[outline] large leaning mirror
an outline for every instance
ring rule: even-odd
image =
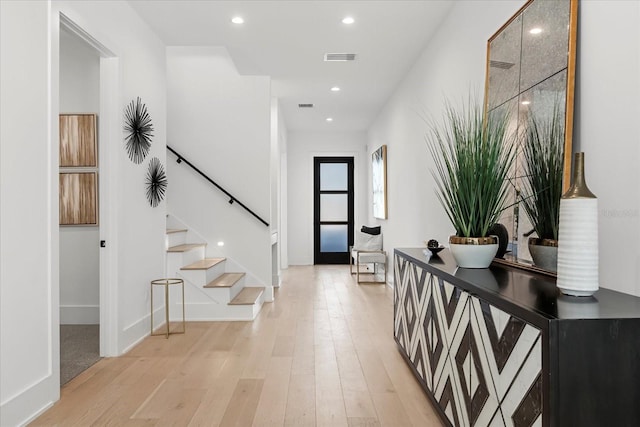
[[[571,165],[574,86],[578,0],[530,0],[501,28],[488,40],[485,97],[485,114],[508,113],[511,121],[510,129],[518,146],[516,163],[510,178],[512,189],[510,208],[505,211],[500,221],[507,229],[509,236],[508,252],[499,261],[554,274],[553,247],[557,242],[557,225],[554,243],[552,225],[557,224],[555,207],[559,208],[560,194],[569,186]],[[535,199],[543,194],[548,200]]]

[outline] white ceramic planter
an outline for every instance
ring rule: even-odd
[[[499,244],[485,244],[481,245],[467,244],[460,244],[450,243],[450,250],[459,267],[464,268],[473,268],[477,269],[488,268],[495,257]]]

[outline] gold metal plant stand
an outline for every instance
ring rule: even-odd
[[[165,335],[168,340],[170,334],[184,334],[186,330],[185,319],[184,292],[184,283],[182,279],[176,278],[168,278],[164,279],[158,279],[151,281],[151,336]],[[178,331],[170,332],[169,305],[169,285],[181,285],[182,289],[182,331]],[[165,286],[165,312],[166,332],[160,333],[154,333],[153,330],[154,325],[153,318],[154,309],[153,308],[153,290],[154,286]]]

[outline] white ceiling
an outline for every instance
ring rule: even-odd
[[[452,6],[454,1],[417,0],[409,1],[292,1],[254,1],[130,0],[131,5],[168,46],[195,45],[226,46],[241,75],[271,75],[273,95],[279,97],[288,130],[309,131],[328,130],[351,131],[366,131],[388,98],[424,48],[429,38]],[[324,53],[356,53],[356,62],[323,62]],[[241,25],[232,24],[230,19],[240,14],[246,22]],[[298,108],[298,103],[313,103],[315,108],[303,110]],[[352,16],[356,22],[350,26],[341,22],[345,16]],[[339,86],[342,90],[336,93],[329,90],[333,86]],[[326,122],[327,116],[335,119],[330,123]]]

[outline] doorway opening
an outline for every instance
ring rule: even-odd
[[[60,304],[60,381],[62,386],[100,359],[100,254],[99,249],[100,231],[97,205],[86,208],[96,219],[85,217],[69,221],[61,216],[61,224],[77,221],[80,225],[61,225],[59,232]],[[62,25],[60,29],[59,107],[61,126],[61,144],[82,142],[82,149],[65,150],[60,159],[60,179],[68,190],[70,196],[73,192],[72,187],[79,184],[83,193],[92,192],[94,201],[98,202],[98,181],[100,174],[97,133],[100,105],[100,53]],[[63,196],[68,194],[61,189]]]
[[[349,247],[354,243],[354,157],[314,157],[314,264],[349,264]]]
[[[95,174],[94,190],[97,201],[97,220],[88,226],[60,227],[58,231],[59,243],[59,303],[56,308],[60,313],[60,327],[65,326],[66,331],[60,330],[60,340],[52,347],[52,351],[66,357],[63,352],[81,350],[82,354],[74,359],[83,366],[88,367],[96,357],[96,332],[98,353],[97,358],[118,355],[117,304],[117,271],[114,261],[117,257],[116,246],[117,223],[112,202],[117,177],[110,172],[115,161],[115,148],[107,141],[115,141],[121,132],[120,105],[120,73],[119,58],[108,48],[60,11],[56,47],[57,77],[53,93],[57,96],[57,114],[70,113],[74,115],[87,112],[96,115],[95,135],[97,139],[95,168],[85,171]],[[61,166],[58,146],[51,148],[59,160],[53,163]],[[89,340],[91,344],[91,355],[84,354]],[[61,371],[61,385],[67,378],[67,374]],[[87,257],[87,265],[81,265],[77,262]],[[82,173],[79,169],[71,172]],[[80,369],[71,365],[71,369]],[[57,199],[54,206],[58,208]]]

